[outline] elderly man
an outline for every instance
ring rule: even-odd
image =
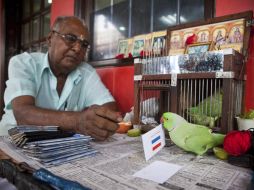
[[[15,125],[54,125],[59,126],[64,130],[70,130],[78,133],[90,135],[99,140],[103,140],[114,133],[118,129],[118,124],[122,119],[121,115],[117,112],[117,108],[113,98],[102,83],[95,70],[88,64],[83,62],[89,45],[89,34],[87,26],[81,20],[76,17],[58,17],[53,25],[52,29],[47,38],[48,45],[49,49],[47,54],[39,53],[24,53],[15,56],[10,60],[9,69],[9,77],[4,97],[5,105],[5,113],[0,124],[0,135],[6,135],[9,128]]]

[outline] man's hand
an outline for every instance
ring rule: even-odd
[[[111,110],[104,106],[93,105],[87,109],[86,109],[80,113],[76,128],[76,132],[83,134],[89,135],[93,137],[97,140],[104,140],[115,133],[119,126],[118,123],[122,121],[122,118],[119,112],[116,112]]]
[[[40,108],[35,106],[35,101],[34,97],[30,96],[21,96],[14,99],[12,103],[14,115],[18,125],[43,125],[41,126],[49,125],[53,125],[60,126],[62,130],[68,130],[77,132],[82,134],[86,134],[91,136],[98,140],[103,140],[115,133],[119,126],[116,124],[122,121],[121,113],[117,112],[117,107],[115,102],[109,102],[104,104],[100,106],[94,105],[80,112],[68,111],[62,111],[46,109]]]

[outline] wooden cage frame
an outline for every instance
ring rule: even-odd
[[[242,113],[244,110],[244,93],[245,89],[244,80],[245,71],[246,55],[250,33],[250,27],[248,24],[252,17],[252,11],[247,12],[225,16],[216,18],[201,22],[197,22],[190,24],[186,24],[174,27],[168,29],[167,40],[167,47],[170,47],[170,36],[172,31],[184,28],[197,26],[207,24],[222,22],[234,19],[245,18],[245,32],[243,42],[243,50],[242,54],[232,49],[226,49],[224,55],[223,72],[182,73],[177,74],[176,81],[173,82],[177,85],[170,85],[175,79],[175,74],[160,74],[150,75],[142,73],[142,59],[138,58],[134,59],[134,65],[135,69],[134,76],[134,98],[135,96],[134,105],[134,124],[141,124],[140,115],[140,94],[141,90],[156,90],[160,91],[160,99],[162,100],[159,106],[160,107],[159,114],[161,114],[166,111],[170,111],[175,113],[179,113],[179,94],[180,90],[178,85],[180,80],[189,79],[213,79],[220,78],[222,81],[222,90],[224,94],[222,101],[222,112],[220,124],[220,127],[214,130],[224,133],[226,133],[236,128],[235,115],[235,109],[233,105],[234,99],[234,95],[237,89],[235,87],[237,82],[241,81],[243,84],[241,110]],[[170,83],[159,85],[154,84],[148,85],[141,85],[142,82],[147,81],[158,81],[161,80],[166,80]],[[165,101],[169,101],[170,109],[166,110],[165,106],[166,102]],[[166,100],[165,97],[167,93],[170,93],[170,99]]]

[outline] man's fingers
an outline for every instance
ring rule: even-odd
[[[96,115],[103,117],[112,121],[116,123],[120,122],[122,121],[122,117],[120,113],[118,112],[112,111],[104,107],[97,107],[95,110]]]
[[[115,132],[119,127],[119,125],[117,123],[113,122],[112,121],[99,116],[97,116],[95,121],[94,121],[96,126],[101,129],[107,130],[108,131]]]
[[[80,119],[78,130],[79,131],[84,134],[87,134],[98,140],[104,140],[110,136],[115,133],[115,132],[119,127],[118,122],[123,120],[122,119],[121,114],[117,112],[111,110],[105,107],[96,105],[94,105],[86,109],[82,112],[81,118],[82,117],[84,118]]]
[[[91,132],[90,136],[94,138],[96,140],[102,141],[108,138],[108,136],[100,136],[96,133]]]
[[[97,128],[96,126],[92,126],[92,127],[81,130],[80,132],[83,134],[91,136],[96,139],[99,140],[104,140],[109,137],[111,133],[109,131]]]
[[[109,131],[108,136],[112,136],[115,132],[113,132]]]
[[[98,128],[96,125],[92,125],[94,126],[89,127],[89,129],[86,129],[90,132],[89,133],[97,134],[98,136],[107,137],[108,135],[108,131],[107,130]]]

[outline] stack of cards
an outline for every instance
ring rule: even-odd
[[[69,132],[62,131],[56,126],[18,126],[8,131],[10,136],[13,143],[17,146],[21,147],[23,152],[30,157],[37,160],[43,164],[48,166],[51,165],[58,165],[78,158],[85,157],[90,155],[94,155],[97,151],[90,147],[90,141],[93,139],[89,136],[87,136],[76,134]]]
[[[69,137],[73,136],[75,134],[72,132],[60,131],[58,126],[35,126],[21,125],[23,126],[18,126],[9,130],[8,132],[10,136],[12,141],[16,146],[21,147],[27,143],[28,142],[38,141],[42,140],[58,138]]]

